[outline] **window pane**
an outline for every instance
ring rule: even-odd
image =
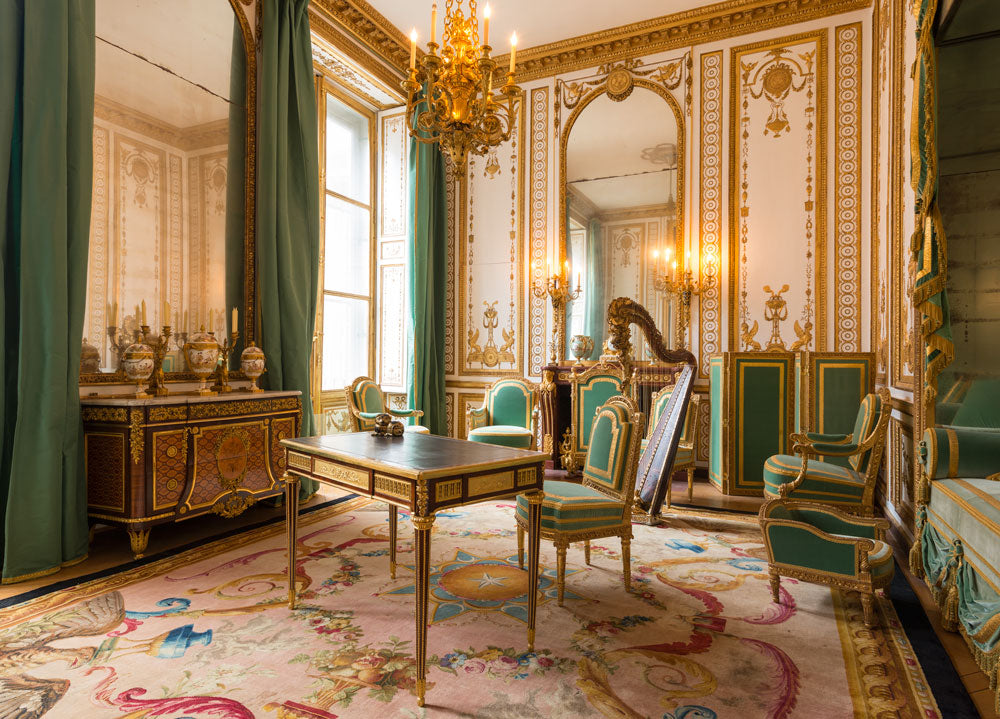
[[[331,94],[327,94],[326,147],[326,175],[327,189],[367,205],[371,203],[370,172],[370,161],[369,128],[368,119],[339,100]]]
[[[369,291],[371,251],[370,232],[370,211],[328,195],[326,199],[326,213],[325,266],[324,289],[338,292],[367,295]]]
[[[329,296],[324,296],[322,379],[322,390],[335,390],[344,388],[357,377],[368,374],[369,360],[368,354],[369,342],[368,325],[369,309],[367,300]]]

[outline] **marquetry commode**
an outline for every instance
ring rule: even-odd
[[[122,526],[128,531],[134,556],[139,559],[145,552],[151,527],[211,513],[225,517],[237,516],[259,499],[282,494],[286,458],[280,441],[300,434],[301,402],[298,391],[255,392],[239,392],[209,397],[178,395],[146,399],[99,397],[81,398],[89,517],[91,522]]]

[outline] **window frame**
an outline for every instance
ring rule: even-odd
[[[325,298],[329,296],[366,301],[368,306],[368,354],[367,375],[373,377],[377,365],[376,348],[377,296],[377,223],[376,210],[378,173],[377,156],[377,114],[346,92],[324,73],[319,73],[316,79],[317,110],[318,122],[320,208],[319,239],[318,296],[313,351],[312,378],[314,411],[318,414],[332,408],[346,407],[344,388],[322,389],[322,379],[324,334],[323,329]],[[369,283],[367,295],[330,290],[325,285],[326,204],[329,197],[369,211]],[[363,117],[368,122],[369,166],[369,201],[367,205],[355,199],[342,195],[327,188],[326,167],[326,123],[328,95]]]

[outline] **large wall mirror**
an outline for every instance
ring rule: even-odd
[[[674,345],[676,311],[670,294],[664,291],[662,280],[683,265],[677,259],[682,241],[683,213],[683,114],[671,94],[656,84],[636,78],[630,92],[609,95],[606,84],[581,100],[568,119],[562,138],[560,177],[562,220],[560,228],[563,252],[574,288],[579,283],[580,295],[567,305],[564,357],[574,357],[574,335],[586,335],[593,340],[592,358],[596,358],[608,337],[606,313],[610,300],[624,296],[636,300],[649,310],[668,345]],[[643,338],[636,332],[633,349],[637,360],[653,359]]]
[[[242,1],[236,0],[97,0],[94,144],[94,182],[81,384],[121,382],[120,355],[145,324],[157,336],[166,324],[172,329],[163,366],[168,380],[189,380],[182,349],[187,336],[205,327],[221,341],[236,329],[241,336],[229,361],[238,367],[240,348],[255,337],[254,206],[256,58],[252,34]]]

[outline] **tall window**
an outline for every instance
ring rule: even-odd
[[[372,172],[374,153],[374,115],[326,85],[320,93],[320,111],[325,120],[321,134],[321,154],[324,171],[324,204],[322,222],[323,249],[322,300],[320,311],[319,380],[323,407],[342,400],[342,389],[358,376],[373,374],[374,273],[372,260],[374,229],[372,210],[374,191]]]

